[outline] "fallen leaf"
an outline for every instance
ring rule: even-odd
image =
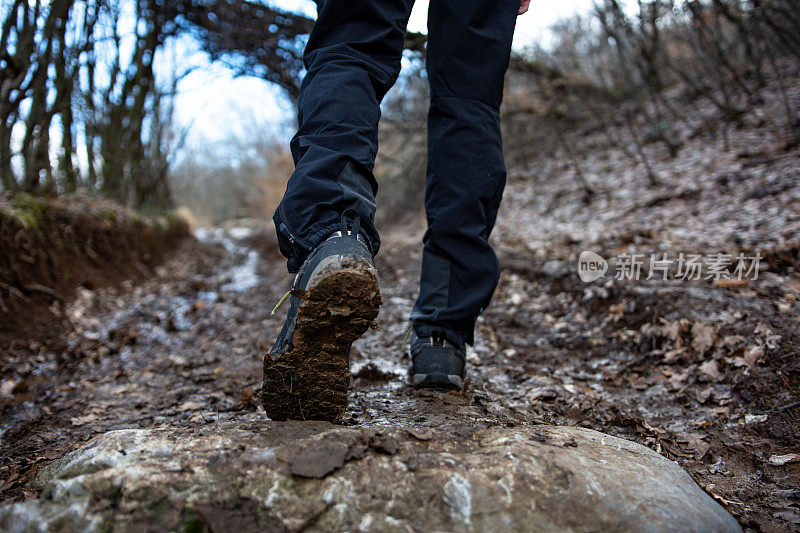
[[[435,436],[434,431],[429,428],[422,428],[410,427],[405,429],[409,434],[416,439],[423,441],[431,440]]]
[[[71,418],[70,421],[73,426],[80,426],[88,424],[99,420],[99,417],[93,414],[88,414],[88,415],[76,417]]]
[[[631,386],[633,388],[637,390],[645,390],[649,387],[647,381],[645,377],[636,375],[633,375],[628,378],[628,382]]]
[[[745,279],[717,279],[713,281],[713,287],[728,288],[738,288],[747,286],[749,282]]]
[[[242,389],[240,395],[240,400],[243,405],[248,405],[252,400],[254,395],[254,391],[251,386],[247,386]]]
[[[19,382],[18,380],[14,379],[5,379],[0,386],[0,395],[9,397],[13,396],[13,392]]]
[[[690,369],[694,368],[693,364],[692,366],[678,373],[675,373],[669,377],[669,382],[673,384],[676,387],[680,386],[682,383],[686,382],[690,374]]]
[[[675,349],[669,350],[664,353],[664,362],[669,364],[677,361],[683,357],[686,353],[686,348],[677,348]]]
[[[665,319],[661,318],[663,325],[661,328],[661,333],[675,343],[675,348],[681,347],[682,343],[681,335],[688,327],[689,321],[686,319],[682,319],[672,322],[666,321]]]
[[[698,433],[681,433],[676,435],[676,439],[683,449],[687,451],[692,452],[696,460],[701,460],[706,454],[711,447],[711,445],[703,440],[705,435]]]
[[[745,350],[743,358],[746,365],[751,368],[757,365],[758,363],[764,355],[764,350],[762,346],[754,345],[749,347]]]
[[[754,333],[759,334],[768,335],[772,334],[772,332],[768,326],[764,323],[762,322],[758,324],[754,330]]]
[[[717,338],[716,331],[713,327],[703,324],[699,322],[695,322],[692,327],[692,346],[698,354],[704,354],[709,348],[713,346]]]
[[[745,337],[738,335],[729,335],[722,338],[722,345],[728,348],[733,349],[737,347],[741,343],[745,340]]]
[[[700,372],[701,372],[709,377],[714,381],[720,381],[723,377],[716,360],[710,360],[701,364],[699,367]]]
[[[623,301],[609,306],[608,318],[612,319],[612,321],[617,322],[623,315],[625,307],[627,303],[624,299]]]
[[[710,397],[713,391],[711,387],[702,390],[698,390],[695,395],[698,402],[704,404]]]

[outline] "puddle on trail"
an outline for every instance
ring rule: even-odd
[[[178,331],[190,331],[194,324],[191,316],[199,305],[210,306],[220,300],[220,293],[228,292],[241,293],[259,285],[260,279],[257,271],[260,259],[259,253],[241,242],[253,235],[253,229],[246,227],[234,227],[229,229],[217,228],[199,228],[194,231],[195,238],[202,243],[223,248],[228,253],[233,264],[213,275],[208,284],[218,290],[201,290],[189,297],[182,295],[171,297],[170,327]]]
[[[203,243],[222,246],[236,261],[236,265],[223,272],[221,275],[231,280],[221,286],[221,290],[240,292],[247,290],[257,285],[259,281],[257,270],[259,259],[259,255],[257,251],[242,244],[242,240],[252,236],[253,230],[247,227],[234,227],[227,230],[220,228],[200,228],[194,231],[195,237]]]
[[[149,291],[141,286],[134,286],[129,282],[125,282],[123,288],[132,292],[127,297],[112,299],[112,310],[100,318],[92,306],[99,296],[93,291],[79,288],[76,301],[71,304],[67,314],[78,322],[77,327],[81,334],[71,340],[72,346],[87,340],[113,344],[120,335],[135,335],[135,344],[166,347],[173,345],[176,340],[173,334],[184,332],[188,335],[197,333],[199,310],[214,308],[215,304],[242,297],[247,292],[258,286],[261,280],[258,271],[260,259],[259,253],[241,241],[253,235],[253,229],[245,227],[227,228],[203,228],[195,230],[195,237],[200,243],[223,249],[223,260],[206,276],[194,277],[194,282],[190,282],[181,287],[169,288],[165,286],[158,291]],[[119,351],[120,360],[126,361],[131,350],[131,346],[123,346]],[[220,315],[214,322],[224,323],[226,318]],[[159,276],[174,274],[163,269]]]

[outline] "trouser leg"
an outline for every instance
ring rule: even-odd
[[[455,343],[472,343],[475,320],[489,303],[499,278],[499,264],[488,240],[495,221],[505,182],[506,174],[502,151],[499,115],[505,72],[508,62],[519,0],[431,0],[429,11],[429,37],[427,53],[427,69],[431,90],[431,101],[428,119],[428,161],[425,204],[428,227],[423,239],[423,253],[419,295],[410,315],[418,336],[443,335]]]
[[[288,182],[285,194],[273,217],[281,251],[287,257],[290,272],[297,271],[310,250],[339,228],[341,215],[350,209],[358,215],[373,255],[377,253],[381,242],[374,224],[376,183],[372,170],[377,149],[377,134],[381,100],[394,83],[398,75],[407,22],[414,0],[319,0],[318,17],[304,52],[304,62],[307,72],[302,84],[298,104],[298,131],[290,143],[295,169]]]

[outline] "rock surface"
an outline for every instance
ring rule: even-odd
[[[0,531],[140,529],[148,530],[179,529],[190,531],[295,531],[309,529],[323,531],[483,531],[506,530],[569,531],[741,531],[737,522],[674,463],[641,445],[583,428],[539,426],[477,430],[468,427],[448,433],[410,428],[366,429],[335,426],[326,423],[268,422],[255,415],[249,423],[207,425],[197,428],[167,428],[110,431],[43,469],[34,482],[43,488],[40,499],[0,507]]]

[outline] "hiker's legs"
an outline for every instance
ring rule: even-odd
[[[504,79],[520,0],[431,0],[428,21],[427,71],[431,88],[431,101],[428,122],[428,166],[425,204],[428,224],[424,239],[420,293],[411,314],[416,334],[421,337],[439,334],[456,343],[472,343],[475,319],[489,303],[499,278],[499,264],[487,239],[494,224],[506,177],[502,152],[499,113]]]
[[[298,103],[298,131],[290,144],[296,168],[288,183],[286,193],[274,216],[281,251],[288,259],[289,271],[296,272],[310,250],[339,228],[342,212],[352,209],[358,215],[372,253],[377,253],[380,241],[374,225],[376,182],[372,173],[377,147],[377,133],[381,99],[397,79],[407,22],[414,0],[318,0],[318,16],[304,53],[304,61],[307,71],[301,87]]]

